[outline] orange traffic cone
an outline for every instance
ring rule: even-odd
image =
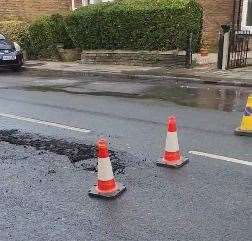
[[[107,140],[103,139],[100,139],[97,144],[98,152],[98,181],[96,185],[89,190],[89,195],[92,196],[106,198],[112,198],[116,197],[126,190],[126,187],[119,183],[115,181],[114,175],[113,174],[111,162],[109,156],[108,145]]]
[[[171,116],[168,120],[167,127],[167,134],[165,150],[164,156],[157,163],[157,165],[160,166],[166,167],[177,168],[181,167],[190,161],[189,160],[189,159],[182,156],[179,150],[178,138],[177,135],[176,118]]]

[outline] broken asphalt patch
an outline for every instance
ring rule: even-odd
[[[64,140],[59,140],[52,138],[34,134],[28,133],[23,133],[17,130],[13,129],[11,130],[0,130],[0,141],[7,142],[15,145],[27,147],[29,146],[41,151],[40,153],[43,154],[43,151],[48,151],[59,155],[63,155],[68,157],[71,162],[76,168],[88,171],[96,171],[97,162],[96,153],[96,146],[91,144],[77,143]],[[125,169],[126,165],[130,165],[129,161],[132,157],[130,158],[128,153],[119,151],[110,150],[110,155],[113,171],[117,174],[124,174]],[[52,174],[53,170],[49,172]]]

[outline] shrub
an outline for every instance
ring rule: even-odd
[[[167,50],[179,48],[182,49],[186,48],[187,39],[190,33],[193,33],[193,49],[195,50],[199,47],[199,43],[202,27],[202,10],[198,3],[194,0],[121,0],[114,3],[100,4],[81,8],[69,15],[66,20],[68,28],[71,38],[75,40],[75,45],[83,49],[120,49],[143,50]]]
[[[40,57],[49,58],[57,56],[58,53],[57,48],[57,44],[62,44],[64,48],[70,48],[74,47],[73,45],[73,41],[70,39],[63,16],[59,14],[43,17],[37,20],[30,25],[28,32],[23,40],[23,46],[26,50],[29,57]]]
[[[10,40],[13,41],[20,43],[23,36],[27,32],[28,28],[28,23],[21,21],[9,20],[11,21],[0,21],[0,33]]]
[[[30,57],[50,57],[56,54],[55,49],[56,49],[54,43],[53,35],[50,28],[49,21],[50,17],[44,17],[37,20],[32,24],[29,27],[28,32],[24,39],[23,40],[22,45],[23,43],[23,48],[27,50],[27,55]]]
[[[58,14],[42,18],[36,21],[29,27],[28,32],[23,42],[29,56],[38,57],[51,57],[57,55],[57,50],[56,45],[61,42],[65,48],[77,47],[83,49],[107,49],[112,50],[117,49],[140,50],[161,50],[182,49],[186,48],[188,36],[193,32],[193,49],[197,50],[199,46],[202,27],[202,10],[196,0],[118,0],[113,3],[104,3],[80,8],[65,17]]]
[[[66,23],[63,16],[59,14],[55,14],[50,17],[50,21],[49,22],[54,41],[57,45],[58,43],[62,44],[64,48],[68,49],[69,48],[74,48],[74,46],[73,42],[68,33]]]

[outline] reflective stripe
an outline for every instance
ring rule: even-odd
[[[252,114],[252,108],[250,107],[246,107],[244,112],[244,116],[251,116]]]
[[[112,169],[111,163],[109,158],[98,158],[98,180],[105,181],[106,181],[114,179],[114,177]]]
[[[116,191],[117,187],[117,185],[115,181],[115,179],[107,181],[104,181],[98,180],[97,186],[97,190],[98,192],[109,193]]]
[[[179,149],[178,141],[177,132],[167,132],[166,144],[165,151],[168,152],[177,152]]]
[[[175,152],[165,152],[163,160],[166,162],[172,163],[172,162],[176,163],[181,160],[181,156],[179,151]]]

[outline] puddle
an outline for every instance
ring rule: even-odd
[[[39,154],[43,154],[43,151],[49,151],[61,155],[67,156],[73,165],[77,168],[82,170],[91,171],[96,171],[97,162],[96,153],[96,146],[87,144],[80,143],[68,142],[63,140],[59,140],[38,135],[27,133],[23,133],[17,130],[0,130],[0,141],[8,142],[8,143],[16,145],[20,145],[25,147],[29,146],[41,151]],[[127,153],[110,150],[110,156],[113,169],[114,173],[119,174],[124,174],[127,160],[129,158]]]
[[[87,93],[93,93],[97,92],[98,93],[105,92],[105,93],[109,92],[113,93],[130,94],[137,94],[142,92],[151,86],[151,85],[141,83],[137,83],[119,82],[121,83],[115,82],[110,82],[106,81],[102,82],[100,81],[98,82],[93,82],[84,84],[80,84],[73,87],[69,87],[63,88],[67,91],[77,92],[81,91]]]
[[[63,79],[57,78],[59,79],[51,79],[37,78],[37,79],[33,81],[33,83],[36,87],[36,85],[48,86],[65,85],[70,85],[74,84],[78,82],[77,80]]]
[[[81,95],[85,95],[104,96],[122,97],[127,98],[139,98],[140,96],[140,94],[132,93],[125,93],[110,91],[88,91],[85,89],[83,89],[75,87],[70,87],[52,86],[27,86],[21,88],[27,90],[31,91],[50,92],[60,92],[70,94]]]
[[[103,82],[83,83],[79,83],[71,84],[69,81],[68,85],[46,85],[37,86],[35,85],[22,87],[24,89],[34,91],[42,91],[61,92],[71,94],[85,95],[106,96],[147,99],[156,99],[175,103],[182,106],[186,106],[198,108],[214,109],[228,112],[237,111],[243,111],[249,94],[252,94],[252,88],[246,87],[235,87],[206,84],[188,84],[184,82],[161,82],[160,84],[156,83],[127,83],[111,82],[101,81]]]
[[[151,98],[157,98],[166,101],[172,102],[183,106],[187,106],[200,108],[215,109],[229,112],[236,111],[243,111],[249,94],[252,94],[252,88],[238,87],[215,86],[209,85],[178,85],[180,84],[171,86],[162,85],[151,88],[143,94],[144,97]]]
[[[36,67],[45,65],[45,63],[41,62],[37,62],[39,63],[25,63],[24,68],[25,66],[32,67]]]

